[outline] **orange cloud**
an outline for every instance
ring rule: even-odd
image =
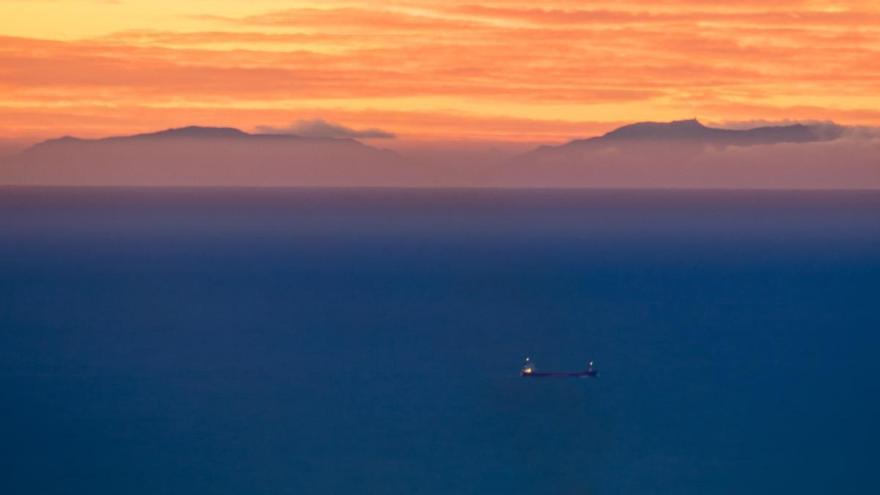
[[[214,123],[245,127],[281,125],[304,118],[323,118],[351,125],[387,129],[403,137],[457,139],[477,136],[516,140],[561,140],[624,121],[701,117],[708,120],[805,118],[880,125],[880,63],[880,3],[859,0],[845,1],[784,0],[772,3],[750,0],[723,7],[711,0],[629,0],[584,2],[550,0],[537,9],[532,1],[504,0],[483,3],[410,1],[297,3],[293,9],[270,10],[271,1],[255,0],[251,9],[222,0],[210,11],[154,0],[152,10],[167,5],[166,23],[137,26],[131,19],[139,2],[99,7],[108,16],[125,16],[125,30],[90,25],[81,27],[90,34],[73,39],[26,35],[26,27],[14,26],[18,36],[5,36],[0,22],[0,136],[53,135],[84,131],[104,134],[188,123],[187,119],[212,118]],[[34,16],[32,32],[43,33],[48,29]]]

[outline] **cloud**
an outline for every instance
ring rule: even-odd
[[[353,129],[340,124],[332,123],[322,119],[313,119],[309,120],[303,119],[285,127],[263,126],[257,126],[256,131],[263,134],[293,134],[310,138],[328,138],[377,139],[395,139],[395,134],[379,129],[372,128],[368,129]]]
[[[715,127],[738,130],[752,129],[760,127],[797,125],[797,124],[813,126],[830,126],[835,125],[833,121],[827,120],[795,119],[751,119],[749,120],[734,120],[717,122],[717,123],[712,122],[708,124],[711,127]]]
[[[140,129],[189,124],[189,119],[252,128],[259,124],[282,125],[287,115],[347,123],[357,128],[379,121],[405,137],[433,135],[448,140],[479,138],[560,139],[586,135],[617,122],[682,119],[697,116],[712,121],[756,119],[831,120],[850,125],[880,125],[878,105],[880,5],[876,0],[849,0],[832,5],[814,0],[742,0],[722,7],[712,0],[547,0],[538,6],[532,1],[423,0],[288,2],[277,0],[253,0],[233,9],[230,2],[190,2],[178,21],[158,22],[139,16],[135,1],[105,10],[80,37],[49,34],[59,30],[34,15],[32,24],[0,36],[0,136],[91,132],[107,135],[121,132],[111,121]],[[396,121],[374,117],[383,111],[402,114]],[[456,124],[447,115],[463,115]],[[436,116],[444,125],[431,125]]]
[[[734,121],[723,121],[715,125],[721,128],[739,130],[752,129],[763,127],[800,125],[810,126],[814,134],[822,139],[832,140],[843,137],[860,138],[866,138],[870,136],[869,130],[873,128],[867,127],[862,130],[852,127],[841,126],[830,120],[800,119],[780,119],[776,120],[770,119],[750,119],[752,120]]]
[[[859,140],[875,140],[880,139],[880,127],[867,125],[840,125],[830,120],[800,119],[753,119],[738,121],[722,121],[711,126],[722,128],[740,130],[774,126],[805,125],[811,127],[818,137],[828,140],[840,139]]]

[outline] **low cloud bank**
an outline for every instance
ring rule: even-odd
[[[867,130],[872,130],[875,134],[878,128],[858,128],[838,125],[832,121],[822,120],[794,119],[771,120],[753,119],[754,120],[734,121],[725,121],[712,125],[718,128],[736,130],[746,130],[767,127],[777,127],[784,126],[801,125],[809,127],[819,140],[832,140],[844,137],[870,137],[869,135],[857,133],[858,129]],[[878,132],[875,136],[880,136]]]

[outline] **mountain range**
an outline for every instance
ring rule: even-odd
[[[376,186],[599,187],[714,187],[825,188],[880,187],[880,139],[851,137],[848,128],[831,124],[766,126],[744,129],[711,128],[696,120],[666,122],[643,122],[624,126],[600,136],[574,140],[558,146],[543,146],[500,163],[490,164],[460,159],[445,165],[426,166],[392,151],[379,149],[352,139],[302,137],[289,134],[252,134],[234,128],[192,126],[142,134],[95,139],[67,137],[41,142],[0,163],[0,184],[31,185],[244,186]]]
[[[353,139],[309,138],[283,134],[251,134],[234,128],[189,126],[151,133],[96,139],[65,137],[39,143],[11,158],[4,168],[6,179],[0,182],[40,185],[136,185],[155,186],[174,185],[197,186],[347,185],[353,183],[360,185],[405,185],[409,183],[405,161],[394,152],[373,148]]]

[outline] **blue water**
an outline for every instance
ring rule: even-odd
[[[4,189],[0,198],[0,494],[745,494],[878,494],[880,391],[880,193],[772,192],[521,191]],[[517,370],[527,354],[545,369],[575,370],[594,358],[603,372],[599,380],[522,380]]]

